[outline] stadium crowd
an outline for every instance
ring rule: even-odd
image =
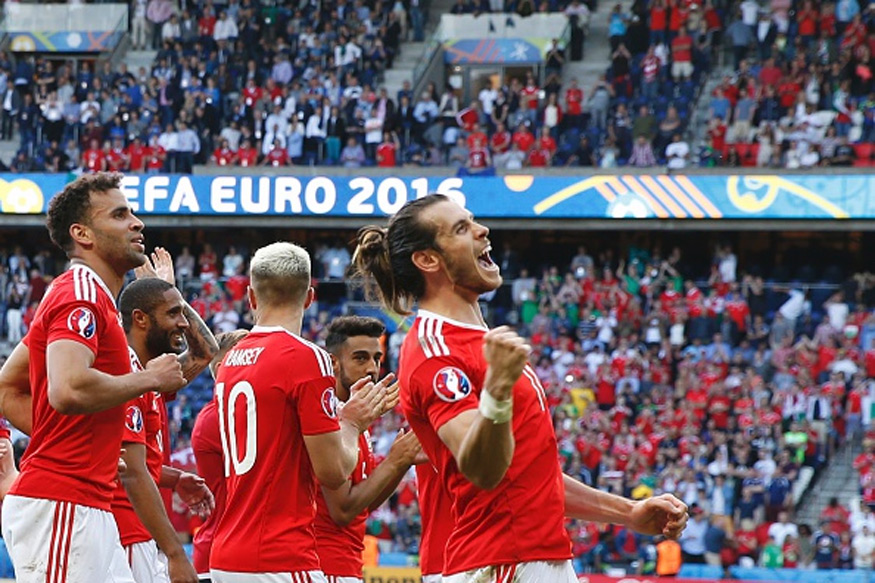
[[[729,566],[737,563],[804,568],[871,567],[875,545],[875,432],[871,427],[875,365],[875,277],[863,273],[829,289],[774,289],[755,273],[740,275],[738,260],[728,245],[717,248],[708,278],[697,283],[679,248],[664,257],[658,249],[631,248],[621,255],[607,249],[593,257],[582,246],[564,267],[523,265],[510,244],[497,259],[510,283],[482,302],[491,321],[515,325],[532,343],[532,363],[546,390],[565,471],[598,488],[636,498],[672,491],[691,507],[693,517],[679,543],[684,562]],[[183,247],[176,255],[177,280],[195,308],[217,333],[252,326],[246,298],[247,249],[204,245],[194,253]],[[847,439],[863,439],[866,451],[854,463],[861,473],[862,510],[852,515],[838,500],[825,509],[818,525],[795,524],[793,511],[807,480],[804,468],[821,469],[835,448]],[[45,289],[62,266],[49,251],[3,251],[3,323],[8,348],[21,338]],[[652,540],[612,527],[568,521],[579,572],[620,565],[647,573],[672,541]],[[370,516],[368,528],[383,551],[417,553],[419,527],[413,475],[404,480],[393,498]],[[212,385],[206,374],[187,387],[169,407],[174,462],[185,469],[193,465],[189,433],[199,410],[212,396]],[[339,242],[327,242],[314,248],[314,275],[321,286],[341,286],[350,261],[349,251]],[[326,325],[358,291],[341,293],[341,301],[316,302],[304,320],[304,335],[317,342],[324,341]],[[403,420],[390,414],[372,428],[375,456],[385,456]],[[394,370],[405,328],[401,326],[387,338],[386,369]],[[182,534],[197,528],[198,520],[177,504],[174,523]]]
[[[193,164],[281,166],[307,164],[359,166],[444,165],[472,172],[557,165],[612,167],[752,166],[798,168],[822,165],[871,166],[875,136],[875,102],[871,59],[873,10],[861,10],[857,0],[803,4],[794,11],[780,1],[765,7],[753,0],[737,3],[635,2],[628,13],[618,3],[609,14],[610,63],[604,76],[587,89],[562,73],[571,48],[554,42],[545,55],[542,77],[534,71],[472,90],[475,98],[464,104],[458,91],[433,85],[415,96],[409,82],[394,96],[381,87],[382,72],[391,66],[405,38],[422,40],[425,15],[418,2],[343,2],[267,7],[254,2],[198,3],[180,11],[170,0],[137,0],[132,7],[132,35],[135,46],[159,49],[152,68],[133,71],[105,62],[92,71],[86,60],[76,70],[41,57],[30,59],[0,53],[0,85],[3,89],[2,138],[19,137],[21,153],[8,165],[13,172],[115,169],[144,172],[191,172]],[[564,11],[584,31],[594,4],[546,2],[459,2],[453,13]],[[726,59],[731,71],[706,98],[708,120],[704,132],[688,125],[710,72]]]

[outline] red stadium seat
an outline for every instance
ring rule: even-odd
[[[858,167],[867,167],[873,165],[872,157],[873,153],[873,145],[870,143],[853,144],[855,155],[853,166]]]

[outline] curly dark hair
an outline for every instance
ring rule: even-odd
[[[122,175],[118,173],[99,172],[83,175],[67,185],[64,190],[52,198],[49,205],[46,220],[46,224],[51,240],[68,255],[73,249],[73,242],[70,232],[70,227],[76,223],[87,224],[91,208],[91,193],[103,193],[120,187]]]
[[[348,338],[358,336],[366,336],[372,338],[380,338],[385,331],[385,325],[379,320],[375,318],[353,315],[334,318],[329,325],[327,329],[327,335],[325,341],[326,350],[334,355],[338,349]]]

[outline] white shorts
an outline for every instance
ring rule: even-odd
[[[2,531],[16,574],[16,583],[135,583],[120,542],[116,522],[110,512],[66,502],[7,495],[3,502]]]
[[[547,561],[528,562],[496,567],[486,567],[452,575],[444,575],[442,579],[443,583],[573,583],[577,583],[578,579],[574,571],[571,561]]]
[[[431,574],[429,575],[422,575],[422,583],[442,583],[442,574]]]
[[[211,578],[213,583],[327,583],[326,577],[322,571],[308,571],[277,573],[255,573],[233,572],[211,569]]]
[[[166,556],[158,549],[154,540],[137,543],[123,547],[136,583],[169,583],[169,577]]]

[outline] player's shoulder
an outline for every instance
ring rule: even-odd
[[[111,294],[105,284],[93,270],[84,265],[76,264],[53,280],[48,288],[43,301],[48,305],[62,305],[70,303],[82,303],[91,304],[101,311],[115,306]]]
[[[248,336],[241,341],[226,357],[224,364],[228,364],[236,358],[261,358],[285,369],[293,369],[298,372],[297,376],[318,377],[333,376],[333,368],[330,356],[327,351],[308,340],[298,335],[279,327],[255,327]],[[236,351],[240,351],[238,355],[234,355]],[[264,355],[259,354],[263,349]]]
[[[428,311],[420,310],[409,335],[404,341],[416,347],[425,360],[451,356],[464,359],[470,351],[472,344],[481,341],[487,329],[477,326],[471,325],[456,321]]]

